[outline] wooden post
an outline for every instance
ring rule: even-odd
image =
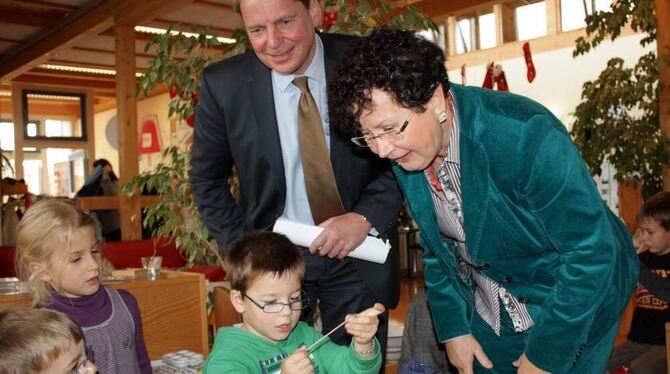
[[[118,22],[118,17],[115,21],[115,28],[116,78],[117,115],[119,147],[120,183],[125,184],[133,177],[137,175],[139,170],[136,141],[138,135],[137,114],[135,64],[135,34],[134,25]],[[126,193],[121,193],[120,200],[120,219],[122,240],[134,240],[141,239],[141,214],[139,193],[129,198]]]
[[[670,67],[661,61],[665,58],[670,60],[670,1],[666,0],[655,0],[655,4],[657,32],[657,55],[660,62],[659,70],[660,68],[659,81],[660,88],[659,101],[659,119],[661,132],[666,138],[670,138]],[[663,171],[663,191],[670,191],[670,165],[665,165]]]

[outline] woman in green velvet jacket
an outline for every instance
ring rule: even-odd
[[[357,144],[393,161],[395,174],[421,232],[428,299],[437,336],[445,344],[449,361],[463,373],[479,372],[496,373],[604,373],[621,314],[637,282],[638,264],[631,240],[622,222],[603,203],[592,179],[563,125],[544,106],[517,95],[449,84],[442,52],[437,46],[406,30],[379,30],[352,45],[329,88],[330,124]]]

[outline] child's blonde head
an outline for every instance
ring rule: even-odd
[[[30,309],[28,310],[8,310],[0,311],[0,374],[38,373],[45,372],[58,357],[65,352],[72,343],[79,344],[83,339],[83,334],[81,328],[64,314],[46,309]]]
[[[74,204],[70,199],[48,198],[39,201],[31,206],[21,220],[17,228],[16,249],[16,261],[17,273],[22,280],[27,280],[33,293],[33,303],[37,305],[48,301],[50,296],[49,285],[41,279],[41,275],[58,261],[63,261],[68,255],[73,232],[81,227],[91,227],[95,231],[96,224],[93,218]],[[65,248],[65,252],[58,249]]]
[[[227,278],[231,284],[231,289],[245,293],[255,279],[266,274],[281,276],[293,271],[302,282],[304,275],[304,262],[300,250],[284,235],[272,232],[254,232],[232,244],[229,254],[226,258],[225,263]]]

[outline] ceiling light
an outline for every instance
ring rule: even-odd
[[[135,26],[135,31],[138,32],[152,34],[163,34],[168,30],[166,29],[144,26]],[[219,42],[227,44],[232,44],[236,42],[236,39],[224,37],[215,37]],[[195,33],[185,32],[173,30],[171,32],[172,35],[176,35],[180,33],[187,37],[198,37],[199,35]]]
[[[94,74],[115,76],[117,72],[113,69],[90,68],[86,67],[65,65],[46,64],[42,64],[37,67],[44,69],[63,71],[68,72],[85,73]],[[135,72],[136,77],[140,77],[143,76],[143,73]]]

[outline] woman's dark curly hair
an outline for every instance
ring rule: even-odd
[[[351,43],[343,60],[338,67],[332,80],[328,84],[329,115],[333,129],[345,137],[360,136],[360,125],[358,120],[364,109],[369,109],[371,102],[370,94],[373,88],[379,89],[389,94],[398,105],[419,112],[425,111],[425,105],[432,97],[435,89],[441,84],[446,94],[449,88],[448,78],[445,67],[445,59],[442,51],[438,46],[409,30],[387,29],[378,29],[368,36],[358,39]]]

